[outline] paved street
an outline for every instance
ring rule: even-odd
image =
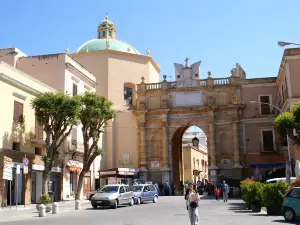
[[[73,205],[68,205],[62,206],[61,214],[57,215],[48,214],[47,217],[39,218],[37,213],[31,210],[15,211],[17,217],[15,217],[11,220],[5,215],[6,211],[1,212],[3,217],[2,218],[0,224],[23,225],[36,225],[40,224],[47,225],[58,224],[69,225],[80,225],[84,224],[93,225],[151,225],[156,224],[189,225],[188,216],[183,197],[179,197],[161,197],[157,204],[149,203],[131,207],[121,207],[116,210],[110,209],[101,209],[93,210],[87,203],[83,204],[83,209],[79,211],[73,210]],[[283,217],[279,216],[274,217],[265,215],[265,213],[255,214],[243,209],[243,205],[240,200],[231,200],[227,203],[217,202],[214,200],[203,197],[201,201],[199,212],[200,214],[200,224],[219,225],[236,225],[241,224],[246,225],[261,224],[265,225],[272,224],[285,224]]]

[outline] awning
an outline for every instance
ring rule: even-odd
[[[250,168],[255,168],[253,169],[258,168],[273,168],[278,167],[283,165],[283,163],[277,163],[273,164],[250,164]]]
[[[70,172],[81,172],[83,168],[83,163],[81,163],[78,161],[73,160],[69,160],[67,164],[67,166]]]

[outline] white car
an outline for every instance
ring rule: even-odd
[[[286,182],[286,178],[284,177],[282,178],[275,178],[266,180],[266,183],[277,183],[281,181]],[[293,182],[298,178],[295,177],[291,177],[291,182]]]
[[[126,205],[133,206],[134,204],[134,196],[133,192],[129,186],[128,185],[118,184],[109,184],[111,185],[106,185],[101,188],[91,199],[91,203],[92,207],[96,209],[99,206],[106,206],[111,207],[115,209],[120,205]]]

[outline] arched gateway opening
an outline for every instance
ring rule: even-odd
[[[177,129],[174,134],[172,140],[172,171],[171,176],[174,183],[176,187],[179,187],[180,182],[184,182],[191,181],[196,182],[198,179],[204,182],[208,180],[208,149],[206,132],[202,129],[196,126],[184,126]]]

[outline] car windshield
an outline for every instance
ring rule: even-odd
[[[106,186],[104,187],[98,192],[103,193],[113,193],[118,192],[119,187],[117,186]]]
[[[141,192],[143,188],[143,186],[132,186],[132,191],[135,192]]]

